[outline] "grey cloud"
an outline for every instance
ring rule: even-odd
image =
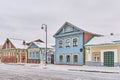
[[[52,40],[52,37],[56,31],[60,28],[65,21],[71,22],[73,24],[79,27],[87,30],[93,32],[98,33],[107,34],[111,32],[115,33],[119,33],[119,31],[118,29],[120,25],[120,4],[119,6],[120,2],[119,0],[0,0],[0,27],[1,37],[14,37],[18,38],[19,37],[24,38],[30,40],[28,39],[40,38],[45,39],[45,36],[43,35],[41,37],[41,34],[46,34],[45,33],[42,29],[41,31],[41,26],[43,23],[48,25],[48,36],[51,38],[48,38],[50,42],[54,41],[54,37]],[[104,27],[104,32],[103,30]]]

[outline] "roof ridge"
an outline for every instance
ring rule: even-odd
[[[8,39],[17,40],[22,40],[23,42],[23,39],[11,38]]]

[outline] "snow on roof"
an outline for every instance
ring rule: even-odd
[[[34,44],[41,48],[46,48],[46,43],[37,42],[33,42]],[[47,44],[47,48],[53,48],[51,46]]]
[[[27,45],[23,45],[23,41],[25,40],[17,39],[9,38],[9,39],[13,45],[17,48],[23,49],[27,49],[28,46]]]
[[[87,43],[84,45],[99,45],[112,44],[120,43],[120,35],[105,35],[107,36],[95,37],[93,38]]]
[[[68,25],[74,27],[80,31],[81,32],[85,32],[89,33],[100,36],[99,34],[92,33],[84,30],[79,27],[76,26],[68,22],[65,22],[58,30],[53,36],[54,38],[59,32],[59,30],[60,32],[62,28],[66,26],[64,25]]]

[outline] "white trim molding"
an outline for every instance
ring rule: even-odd
[[[92,61],[92,58],[91,47],[88,47],[88,51],[87,52],[88,56],[88,60],[86,61]]]
[[[117,49],[110,49],[106,50],[101,50],[101,62],[104,62],[104,52],[111,51],[115,52],[114,53],[114,62],[118,62],[118,53]]]

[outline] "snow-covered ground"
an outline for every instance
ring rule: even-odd
[[[61,65],[50,65],[50,64],[46,66],[45,66],[41,64],[5,64],[1,63],[0,66],[0,80],[120,80],[120,68],[118,67],[96,67],[90,66],[92,67],[88,66],[77,66]]]

